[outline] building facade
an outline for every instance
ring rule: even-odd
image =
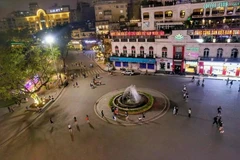
[[[60,7],[56,7],[49,9],[45,10],[41,9],[36,9],[38,8],[37,4],[34,3],[29,5],[31,12],[29,11],[15,11],[11,13],[8,17],[8,18],[3,19],[0,24],[5,26],[4,27],[7,29],[19,29],[28,28],[33,30],[34,31],[42,30],[42,29],[64,24],[69,23],[70,23],[70,11],[69,7],[65,6]],[[32,13],[32,11],[37,10],[35,13]],[[0,28],[3,28],[2,25]]]
[[[235,0],[221,1],[217,0],[213,0],[209,2],[204,0],[195,0],[187,1],[183,0],[179,1],[173,1],[171,2],[162,0],[162,2],[155,2],[149,1],[148,3],[141,6],[142,30],[158,30],[166,28],[173,28],[177,26],[182,28],[184,24],[188,19],[190,23],[189,27],[209,28],[212,27],[229,27],[231,28],[240,26],[240,17],[239,19],[240,11],[240,2]]]
[[[95,12],[95,16],[96,24],[95,22],[96,28],[96,33],[99,34],[108,34],[110,30],[112,30],[117,27],[116,26],[120,28],[120,23],[125,21],[128,20],[128,3],[119,3],[115,1],[105,1],[101,2],[97,2],[94,7]]]
[[[196,38],[192,35],[200,32],[200,30],[178,30],[174,31],[173,30],[171,35],[165,35],[158,31],[151,32],[151,37],[149,32],[112,32],[112,49],[113,53],[110,59],[114,64],[117,69],[126,68],[143,71],[148,70],[148,72],[165,72],[184,73],[195,74],[218,75],[240,76],[239,74],[240,68],[240,44],[229,41],[225,43],[215,42],[204,42],[203,39]],[[236,29],[234,30],[201,30],[204,32],[224,32],[223,35],[231,33],[234,36],[240,37],[240,30]]]

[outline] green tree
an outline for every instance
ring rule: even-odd
[[[0,98],[5,100],[12,99],[16,101],[20,100],[28,95],[33,96],[40,102],[40,100],[36,94],[43,86],[46,86],[52,76],[55,72],[54,65],[53,61],[59,56],[59,51],[54,46],[52,50],[48,49],[50,48],[44,49],[41,48],[37,46],[35,47],[30,47],[27,51],[23,48],[14,49],[16,48],[1,48],[0,51]],[[27,81],[32,83],[32,88],[25,85]]]

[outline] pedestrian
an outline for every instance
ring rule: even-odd
[[[222,120],[219,124],[219,131],[220,133],[224,133],[223,124]]]
[[[140,115],[138,119],[140,121],[142,121],[142,117]]]
[[[219,126],[220,126],[220,125],[222,122],[221,116],[218,116],[218,118],[217,122]]]
[[[75,88],[75,83],[73,83],[73,87]]]
[[[185,95],[186,96],[185,99],[186,103],[188,101],[189,95],[187,91]]]
[[[14,111],[13,107],[10,107],[11,112],[15,112]]]
[[[230,89],[233,84],[233,79],[230,83]]]
[[[102,111],[101,109],[101,113],[102,119],[104,116],[103,109]]]
[[[184,101],[186,98],[186,92],[184,92],[183,97]]]
[[[76,86],[78,89],[79,85],[78,87],[78,82],[76,82]]]
[[[26,108],[27,112],[29,109],[29,107],[27,105]]]
[[[213,126],[215,123],[218,127],[218,116],[215,116],[213,119]]]
[[[70,124],[68,124],[68,128],[70,133],[72,133],[72,128]]]
[[[49,100],[51,100],[51,96],[49,94]]]
[[[117,119],[115,115],[113,115],[113,120],[116,121]]]
[[[179,109],[176,105],[176,110],[175,115],[177,115],[179,110]]]
[[[52,95],[52,101],[54,101],[54,97]]]
[[[240,92],[240,83],[239,86],[238,92]]]
[[[52,118],[51,116],[49,120],[52,125],[54,123],[52,119]]]
[[[222,109],[220,105],[217,109],[218,115],[219,116],[221,116],[221,113]]]
[[[77,119],[74,115],[74,123],[77,124]]]
[[[174,105],[173,111],[173,115],[177,114],[176,113],[176,107]]]
[[[192,112],[190,107],[188,110],[188,117],[191,118],[191,114]]]
[[[11,111],[10,107],[7,107],[9,112],[11,112]]]
[[[129,116],[127,111],[125,111],[126,120],[128,120]]]
[[[229,76],[226,81],[227,81],[226,84],[227,86],[229,82]]]
[[[90,116],[86,115],[86,119],[87,123],[90,123],[89,117]]]
[[[145,119],[145,113],[143,111],[142,115],[142,119]]]

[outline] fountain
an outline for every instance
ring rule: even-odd
[[[119,94],[114,97],[113,96],[112,105],[113,107],[117,107],[120,111],[127,111],[129,112],[134,111],[139,111],[146,107],[151,98],[152,99],[154,98],[150,95],[142,92],[138,92],[135,86],[136,85],[132,85],[128,87],[127,87],[124,92],[123,92]]]

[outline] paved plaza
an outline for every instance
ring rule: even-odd
[[[21,117],[28,113],[19,111],[18,116],[14,117],[9,121],[6,117],[11,117],[10,113],[4,114],[0,120],[1,124],[11,122],[11,127],[17,127],[25,122],[27,127],[21,134],[17,134],[22,128],[13,131],[17,136],[12,138],[6,143],[0,146],[0,160],[7,160],[87,160],[173,160],[177,159],[182,160],[200,160],[204,159],[211,160],[238,160],[240,145],[239,132],[240,134],[240,105],[239,107],[240,94],[238,91],[239,82],[235,81],[232,87],[227,86],[225,81],[208,79],[205,80],[205,87],[197,86],[195,82],[191,82],[190,78],[165,76],[148,76],[144,75],[126,76],[117,73],[113,76],[101,71],[92,60],[78,52],[70,52],[67,59],[70,68],[71,63],[82,61],[88,67],[90,63],[94,63],[94,68],[88,71],[89,74],[87,78],[80,77],[76,80],[79,84],[79,88],[74,88],[71,83],[61,93],[56,101],[43,113],[33,123]],[[169,99],[170,107],[164,115],[147,123],[128,126],[109,123],[101,119],[94,108],[97,101],[103,96],[111,92],[125,88],[132,84],[139,88],[146,88],[163,93]],[[212,125],[213,121],[213,117],[217,115],[217,109],[220,104],[222,107],[222,117],[225,133],[220,134],[216,126]],[[98,86],[92,90],[89,85],[93,77],[98,72],[102,78],[101,79],[104,85]],[[188,102],[183,101],[182,90],[184,85],[186,85],[189,93],[189,98]],[[0,142],[6,141],[2,137],[8,137],[8,131],[4,132],[4,128],[1,128]],[[174,105],[179,106],[179,115],[173,115],[172,111]],[[192,117],[188,118],[188,108],[192,108]],[[68,129],[68,123],[72,126],[73,131],[71,135]],[[86,122],[85,115],[89,116],[90,123]],[[49,121],[50,116],[54,122],[51,126]],[[73,117],[77,117],[77,123],[74,123]],[[148,113],[146,113],[146,120],[148,117]]]

